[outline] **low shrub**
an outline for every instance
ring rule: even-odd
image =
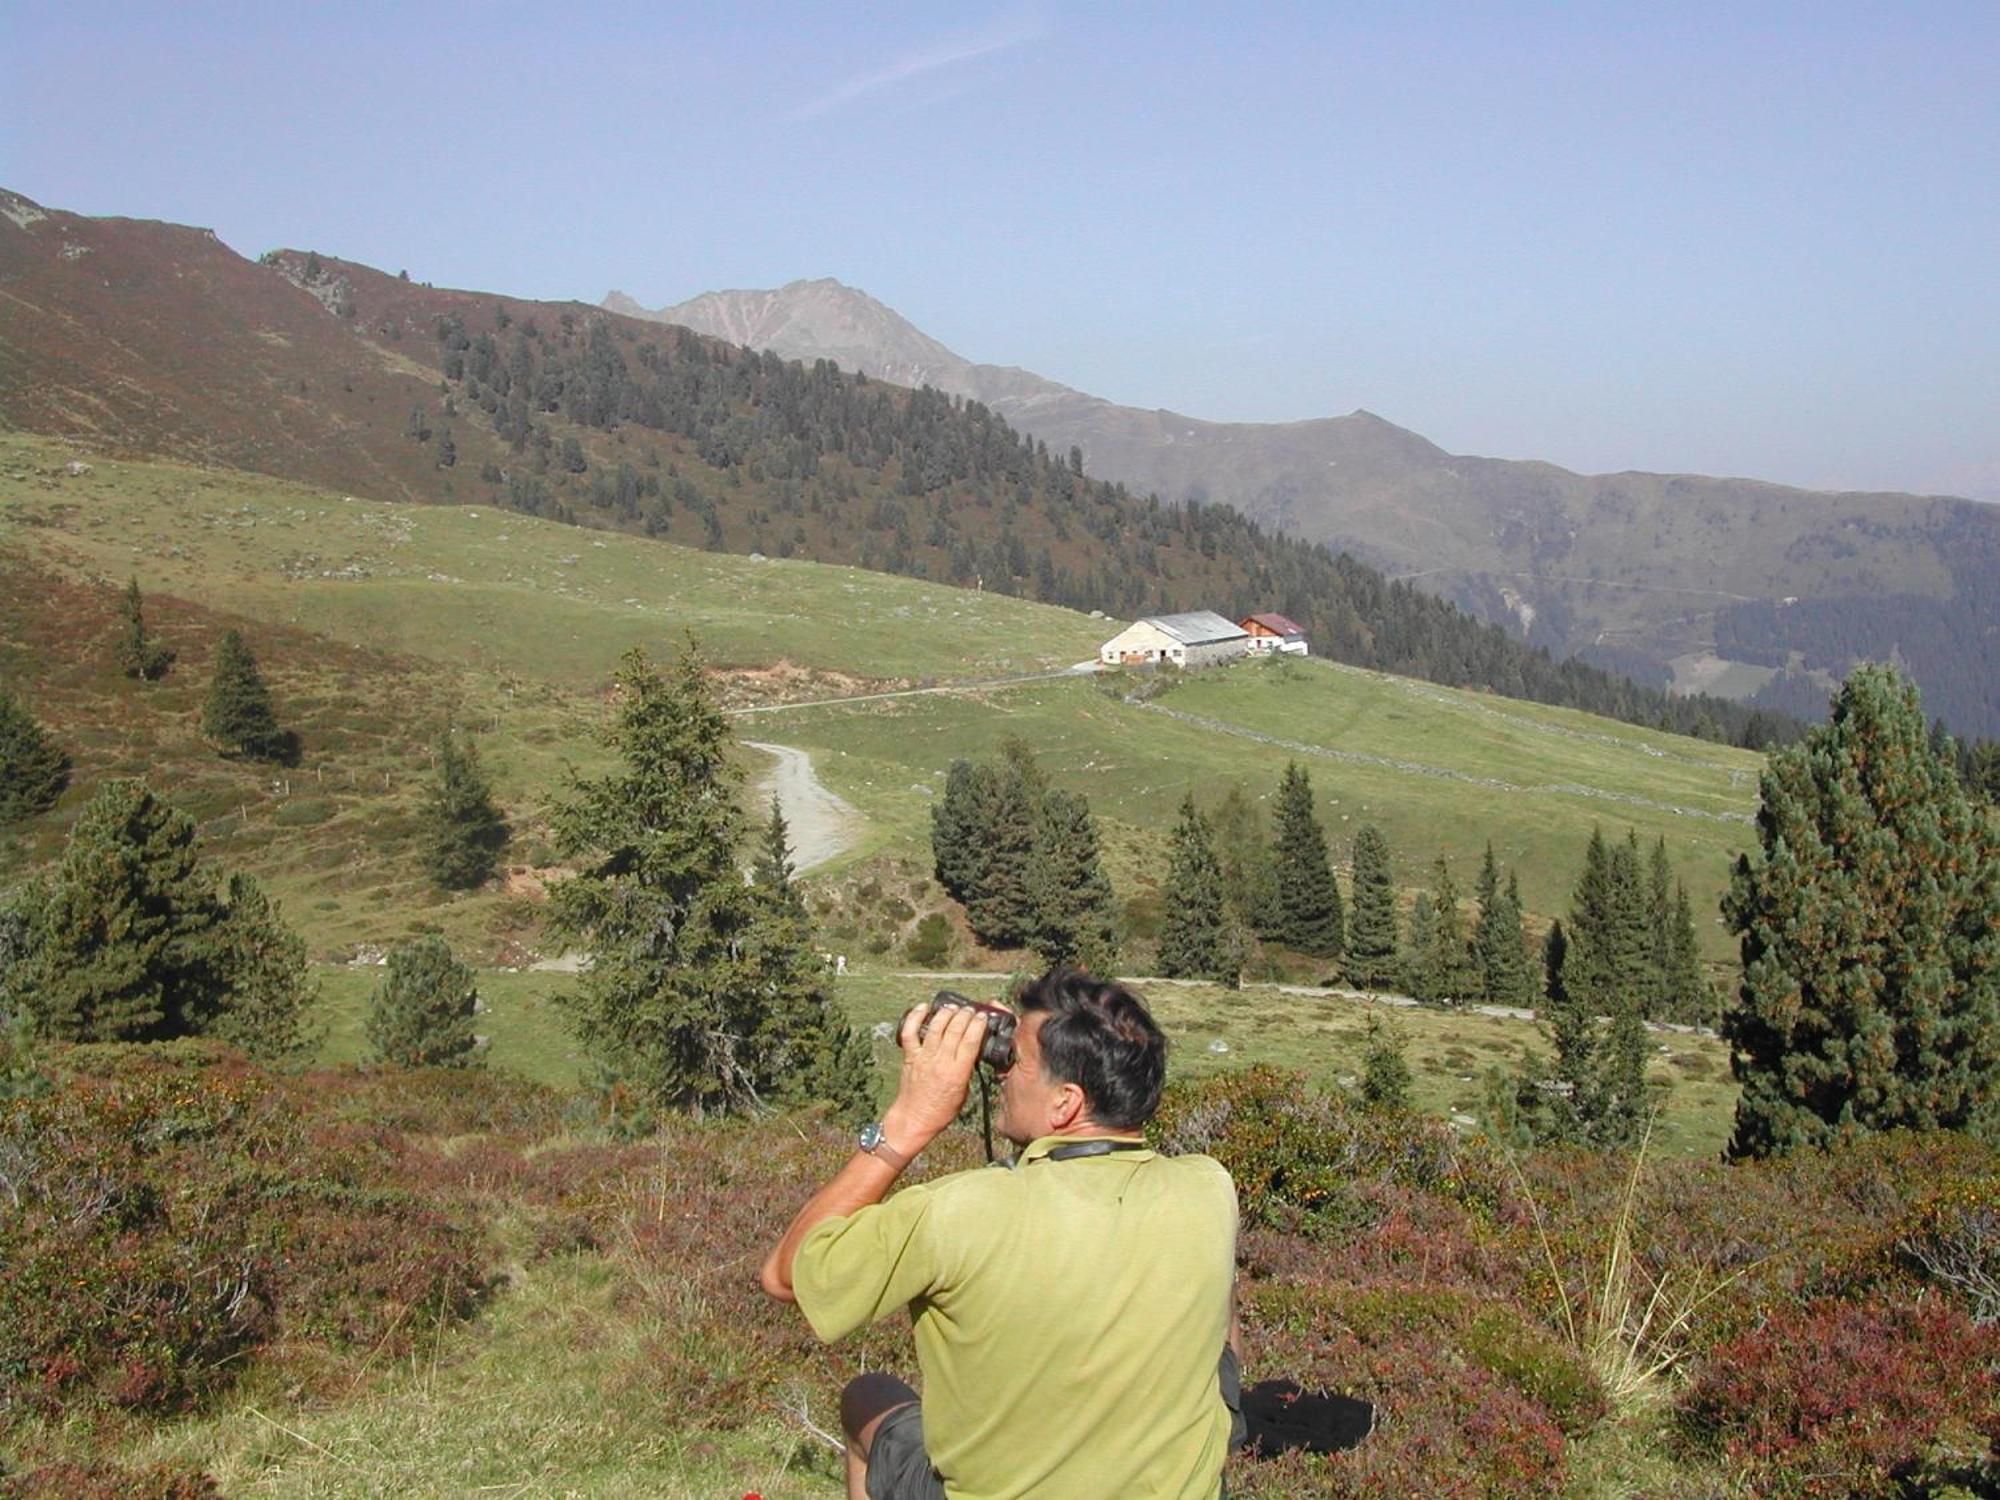
[[[223,1492],[215,1480],[203,1470],[165,1462],[135,1469],[108,1463],[57,1462],[0,1480],[0,1495],[9,1500],[219,1500]]]
[[[422,1202],[392,1179],[393,1152],[362,1148],[364,1132],[314,1129],[310,1088],[251,1068],[236,1054],[210,1046],[74,1049],[59,1088],[0,1105],[0,1186],[10,1206],[0,1230],[0,1413],[105,1406],[141,1411],[183,1410],[231,1379],[249,1354],[280,1336],[350,1346],[397,1347],[432,1319],[466,1316],[485,1289],[483,1239],[456,1214]]]
[[[1676,1410],[1677,1426],[1690,1446],[1727,1461],[1754,1495],[1777,1497],[1898,1496],[1933,1493],[1938,1485],[2000,1483],[2000,1330],[1978,1328],[1956,1306],[1934,1299],[1863,1303],[1826,1300],[1782,1308],[1761,1327],[1718,1345],[1705,1358]]]
[[[1365,1227],[1382,1217],[1382,1204],[1371,1189],[1394,1184],[1466,1203],[1497,1204],[1502,1190],[1502,1166],[1482,1144],[1459,1137],[1444,1121],[1372,1114],[1337,1096],[1316,1091],[1303,1075],[1262,1066],[1175,1084],[1168,1089],[1152,1128],[1153,1140],[1168,1153],[1200,1152],[1216,1157],[1234,1177],[1245,1222],[1312,1234]]]

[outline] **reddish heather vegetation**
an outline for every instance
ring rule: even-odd
[[[1960,1137],[1884,1137],[1840,1152],[1735,1168],[1549,1152],[1511,1159],[1434,1121],[1359,1111],[1289,1075],[1254,1069],[1175,1088],[1156,1132],[1165,1147],[1214,1151],[1238,1177],[1246,1217],[1240,1253],[1250,1379],[1286,1376],[1374,1403],[1377,1430],[1350,1453],[1236,1462],[1230,1492],[1247,1496],[1544,1496],[1560,1492],[1588,1447],[1630,1423],[1684,1496],[1993,1493],[2000,1476],[2000,1337],[1990,1296],[2000,1269],[2000,1155]],[[684,1424],[726,1430],[811,1401],[819,1411],[859,1368],[909,1369],[907,1333],[895,1320],[832,1350],[756,1290],[756,1264],[801,1194],[847,1146],[844,1131],[803,1120],[669,1124],[640,1141],[607,1132],[593,1109],[504,1077],[346,1071],[291,1077],[264,1072],[215,1047],[59,1053],[60,1085],[0,1106],[0,1436],[20,1465],[7,1494],[213,1494],[198,1471],[119,1471],[79,1446],[95,1433],[203,1408],[246,1380],[334,1400],[378,1359],[506,1294],[498,1269],[509,1257],[603,1256],[633,1307],[665,1300],[682,1312],[607,1400],[657,1404]],[[925,1171],[972,1166],[973,1143],[956,1138]]]

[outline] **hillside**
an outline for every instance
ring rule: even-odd
[[[801,359],[825,358],[884,379],[927,384],[986,404],[1060,453],[1078,446],[1090,471],[1144,493],[1230,505],[1266,526],[1352,552],[1561,654],[1579,652],[1647,681],[1749,695],[1788,662],[1818,672],[1817,697],[1859,657],[1903,656],[1925,687],[1930,706],[1967,734],[2000,735],[2000,508],[1957,499],[1874,493],[1816,493],[1744,479],[1638,473],[1579,475],[1550,464],[1454,455],[1368,412],[1288,424],[1221,423],[1115,405],[1024,371],[972,363],[932,340],[864,292],[822,279],[765,291],[716,292],[650,312],[617,293],[605,305]],[[1788,626],[1778,601],[1795,601],[1801,618],[1837,614],[1839,632]],[[1731,682],[1710,658],[1720,646],[1723,656],[1759,668]]]
[[[1173,608],[1278,609],[1309,627],[1317,651],[1353,663],[1762,745],[1788,732],[1789,721],[1666,696],[1534,650],[1342,555],[1269,533],[1224,505],[1163,505],[1086,474],[1076,458],[1019,435],[988,407],[745,351],[717,340],[595,310],[435,289],[311,252],[273,252],[252,265],[202,231],[61,214],[10,195],[0,222],[0,418],[24,429],[84,437],[105,448],[217,462],[375,498],[490,504],[605,530],[637,531],[714,551],[817,558],[1124,616]]]
[[[850,932],[904,942],[919,908],[942,903],[928,883],[928,808],[954,756],[989,756],[1008,732],[1028,738],[1059,783],[1087,793],[1105,823],[1114,879],[1138,922],[1157,905],[1166,829],[1184,792],[1217,799],[1232,782],[1262,798],[1292,757],[1310,768],[1339,858],[1359,817],[1382,824],[1412,887],[1444,851],[1468,887],[1486,838],[1520,871],[1526,903],[1543,920],[1560,912],[1592,825],[1664,837],[1701,910],[1712,911],[1754,805],[1757,756],[1581,714],[1429,686],[1321,661],[1280,662],[1200,675],[1148,702],[1127,701],[1120,685],[1046,676],[1088,656],[1111,625],[1059,608],[826,564],[726,556],[473,506],[410,508],[219,470],[110,458],[70,443],[0,436],[0,677],[56,726],[79,760],[74,789],[0,858],[0,882],[56,852],[63,826],[102,776],[147,771],[191,806],[220,859],[244,861],[268,878],[322,953],[396,936],[412,921],[440,922],[487,958],[535,944],[539,816],[569,763],[596,764],[602,688],[619,653],[636,644],[665,655],[692,629],[719,666],[748,737],[813,750],[823,779],[869,820],[859,858],[902,891],[898,916],[879,887]],[[516,830],[517,883],[462,900],[438,897],[421,880],[412,817],[430,763],[427,747],[448,717],[474,731]],[[230,623],[247,628],[307,755],[288,777],[215,757],[194,733],[210,645]],[[155,628],[182,656],[165,682],[143,687],[119,677],[113,658],[116,592],[137,577]],[[962,689],[885,699],[872,693],[958,682]],[[1730,957],[1721,929],[1703,924],[1710,960]]]

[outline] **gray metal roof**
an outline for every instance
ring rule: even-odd
[[[1244,638],[1247,634],[1238,624],[1212,611],[1202,610],[1148,617],[1144,620],[1187,645],[1195,645],[1224,640]]]

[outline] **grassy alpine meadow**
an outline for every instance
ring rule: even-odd
[[[1260,1065],[1294,1069],[1321,1087],[1351,1092],[1357,1086],[1370,1040],[1371,1021],[1401,1036],[1412,1073],[1414,1108],[1468,1129],[1485,1111],[1483,1090],[1489,1068],[1509,1069],[1531,1049],[1549,1050],[1534,1023],[1517,1017],[1385,1001],[1348,991],[1255,985],[1236,990],[1185,981],[1149,980],[1139,986],[1173,1043],[1172,1077],[1197,1078]],[[485,970],[477,978],[484,1010],[477,1023],[489,1067],[559,1089],[575,1089],[588,1077],[589,1063],[567,1031],[555,997],[575,979],[563,973]],[[1662,1030],[1654,1033],[1656,1055],[1648,1074],[1661,1102],[1654,1147],[1664,1154],[1712,1158],[1726,1145],[1736,1092],[1725,1047],[1711,1034]],[[893,1091],[898,1062],[889,1026],[943,987],[986,1000],[1005,1000],[1011,976],[892,971],[858,965],[829,985],[853,1024],[870,1032],[877,1064],[878,1094],[885,1103]],[[365,1029],[369,999],[385,977],[382,967],[346,966],[320,970],[326,1036],[321,1061],[352,1066],[370,1059]]]

